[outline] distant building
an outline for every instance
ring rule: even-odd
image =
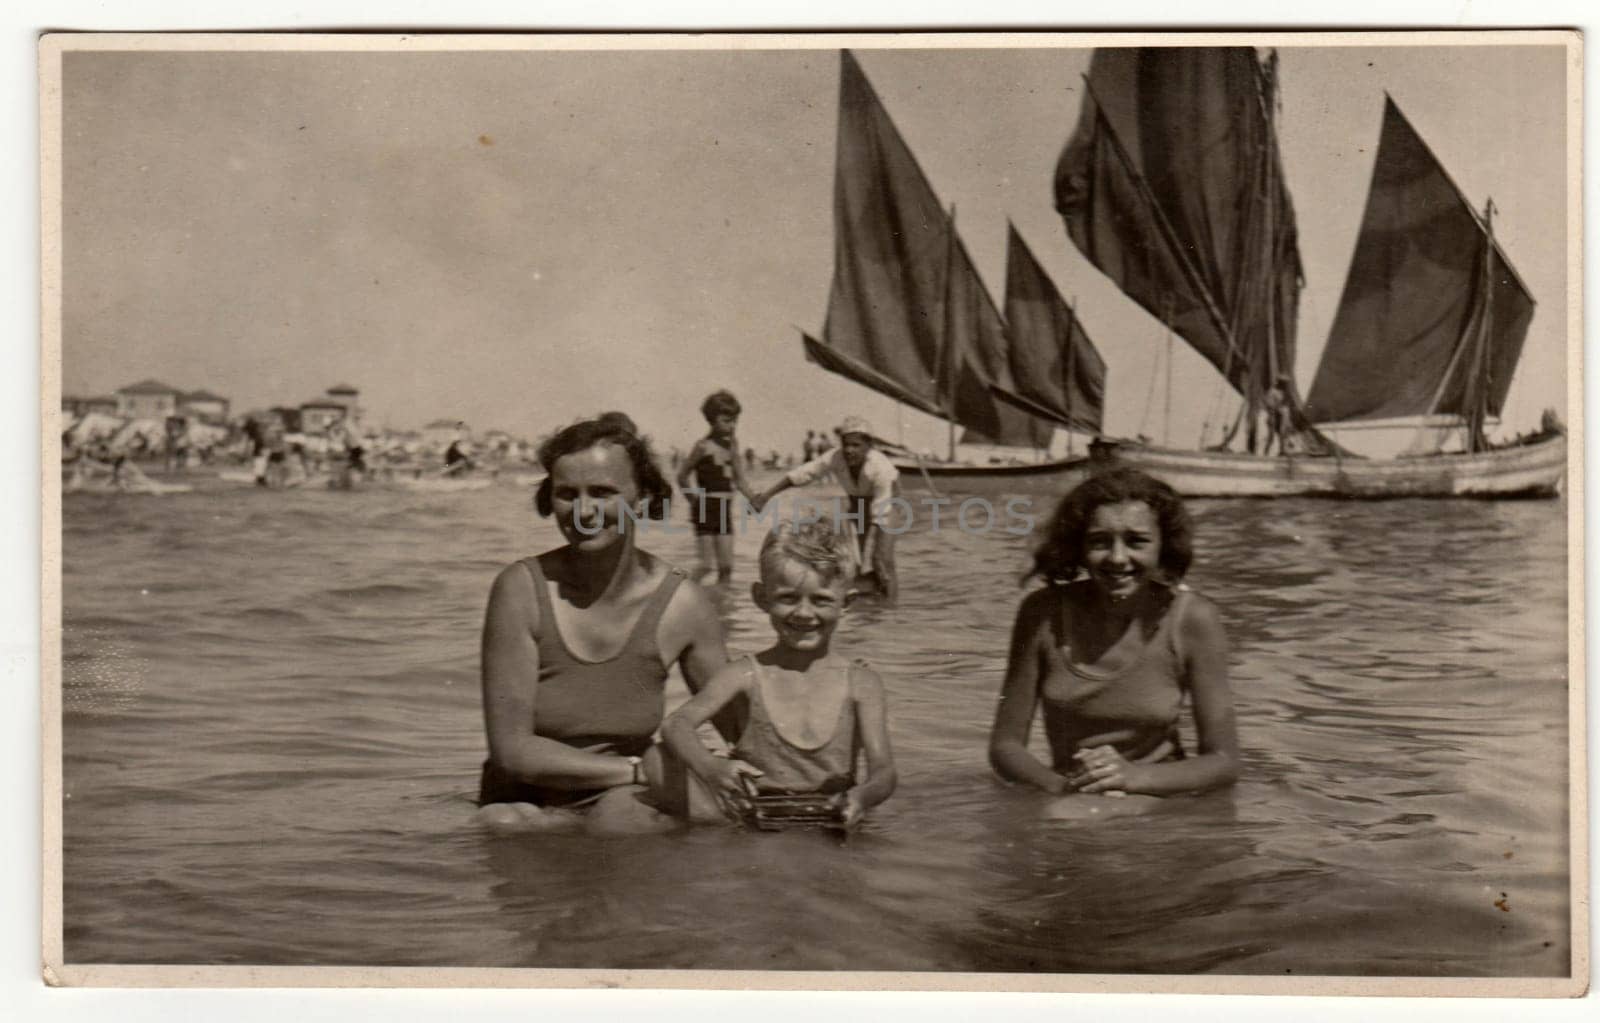
[[[423,441],[426,446],[442,449],[447,448],[465,429],[465,425],[461,420],[443,419],[437,419],[424,426],[422,430]]]
[[[347,414],[359,414],[359,390],[347,384],[338,384],[327,389],[323,396],[301,404],[299,408],[302,431],[309,434],[325,432],[335,422]]]
[[[181,414],[212,423],[222,423],[227,421],[230,403],[228,399],[202,389],[184,394],[179,401],[179,410]]]
[[[326,395],[329,399],[340,402],[347,408],[356,408],[359,395],[358,389],[348,384],[341,383],[327,389]]]
[[[113,396],[84,397],[63,395],[61,401],[61,409],[64,416],[74,417],[93,412],[111,415],[117,415],[118,399]]]
[[[177,413],[179,400],[184,395],[181,391],[155,379],[147,379],[119,389],[115,392],[117,406],[114,413],[125,418],[138,419],[162,419]]]
[[[277,417],[284,431],[288,433],[296,433],[303,432],[303,422],[301,410],[297,408],[282,406],[275,406],[266,411],[268,415]]]
[[[326,432],[331,425],[346,415],[346,406],[322,397],[305,403],[299,407],[299,417],[304,432],[313,434]]]

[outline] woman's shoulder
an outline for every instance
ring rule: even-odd
[[[493,587],[494,591],[525,589],[531,592],[536,571],[543,574],[544,566],[541,559],[547,555],[524,557],[506,564],[497,574]]]
[[[668,584],[669,580],[676,579],[675,587],[663,612],[663,617],[676,621],[718,620],[715,607],[705,589],[692,579],[685,570],[660,557],[645,555],[650,561],[649,587],[657,589]]]

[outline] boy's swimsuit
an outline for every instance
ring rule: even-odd
[[[539,629],[533,634],[540,651],[535,723],[535,734],[587,751],[632,756],[645,754],[664,715],[664,683],[669,670],[663,663],[655,638],[660,619],[685,574],[673,567],[655,593],[650,597],[619,653],[605,661],[586,661],[573,654],[565,644],[557,624],[546,581],[537,557],[521,560],[531,578],[539,607]],[[478,803],[527,802],[543,806],[570,806],[592,801],[607,789],[578,790],[549,788],[516,780],[489,759],[482,768]]]
[[[735,525],[732,521],[733,504],[732,497],[735,485],[731,462],[737,455],[710,438],[704,438],[699,445],[700,455],[692,465],[697,487],[702,493],[691,511],[695,535],[721,535],[731,533]]]
[[[823,744],[812,749],[791,744],[779,731],[768,713],[763,695],[763,669],[752,656],[748,658],[747,672],[751,678],[748,722],[734,747],[733,756],[761,769],[764,774],[755,782],[762,793],[835,793],[847,790],[855,784],[855,767],[861,747],[860,734],[856,712],[855,667],[864,662],[854,661],[846,669],[848,690],[831,734]]]
[[[1070,756],[1078,750],[1111,744],[1128,761],[1149,763],[1184,758],[1178,735],[1179,714],[1187,686],[1178,625],[1192,592],[1180,586],[1137,659],[1116,672],[1102,672],[1074,662],[1066,632],[1067,603],[1092,583],[1081,581],[1059,589],[1057,608],[1049,623],[1054,641],[1040,686],[1041,702],[1048,736],[1065,736],[1069,746],[1055,759],[1054,769],[1065,774],[1076,767]]]

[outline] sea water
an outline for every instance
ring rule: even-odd
[[[523,485],[460,493],[262,491],[215,482],[171,497],[69,494],[63,508],[64,937],[67,962],[1296,974],[1565,976],[1569,955],[1566,511],[1563,502],[1195,502],[1198,553],[1189,581],[1223,609],[1243,760],[1242,780],[1228,793],[1170,801],[1153,814],[1090,821],[1052,819],[1050,798],[1001,784],[986,765],[987,738],[1034,536],[918,526],[899,541],[902,606],[853,610],[835,640],[842,651],[871,660],[887,681],[900,788],[848,842],[819,833],[760,834],[712,827],[638,838],[488,833],[471,823],[483,741],[476,650],[488,586],[503,564],[559,542]],[[734,652],[761,648],[771,631],[748,597],[759,536],[742,537],[735,582],[713,592]],[[652,534],[645,546],[681,565],[693,564],[692,535]],[[675,672],[668,705],[685,697]]]

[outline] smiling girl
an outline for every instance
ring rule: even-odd
[[[760,556],[760,579],[751,589],[756,604],[766,612],[776,635],[774,644],[762,652],[730,663],[701,691],[670,716],[662,728],[668,778],[674,762],[686,765],[697,785],[667,787],[680,793],[663,801],[672,812],[698,820],[738,819],[746,808],[751,786],[760,794],[830,795],[845,828],[856,826],[869,808],[888,798],[896,786],[896,774],[888,735],[886,702],[881,677],[863,661],[841,658],[831,651],[832,636],[846,608],[846,590],[855,568],[850,537],[825,522],[782,523],[765,539]],[[714,756],[702,744],[695,731],[719,711],[747,699],[750,717],[728,758]],[[866,777],[858,778],[857,761],[865,753]]]
[[[989,745],[990,761],[1000,776],[1054,793],[1166,795],[1229,786],[1237,779],[1239,754],[1227,670],[1227,641],[1216,606],[1181,583],[1192,558],[1192,527],[1183,502],[1169,486],[1135,469],[1114,469],[1093,476],[1062,499],[1032,570],[1048,584],[1024,599],[1015,623],[1006,675]],[[1198,741],[1197,754],[1187,757],[1178,740],[1179,715],[1187,696],[1192,708]],[[1050,763],[1042,762],[1027,749],[1033,717],[1042,710]]]
[[[482,638],[482,689],[489,754],[479,785],[480,821],[497,829],[587,828],[604,831],[638,831],[673,825],[644,802],[646,775],[643,759],[664,713],[663,687],[671,665],[677,664],[692,692],[712,677],[727,661],[720,623],[706,595],[680,571],[636,546],[640,520],[662,517],[671,490],[631,420],[619,412],[565,427],[541,446],[539,457],[548,474],[535,495],[538,512],[555,518],[565,545],[505,567],[491,589]]]

